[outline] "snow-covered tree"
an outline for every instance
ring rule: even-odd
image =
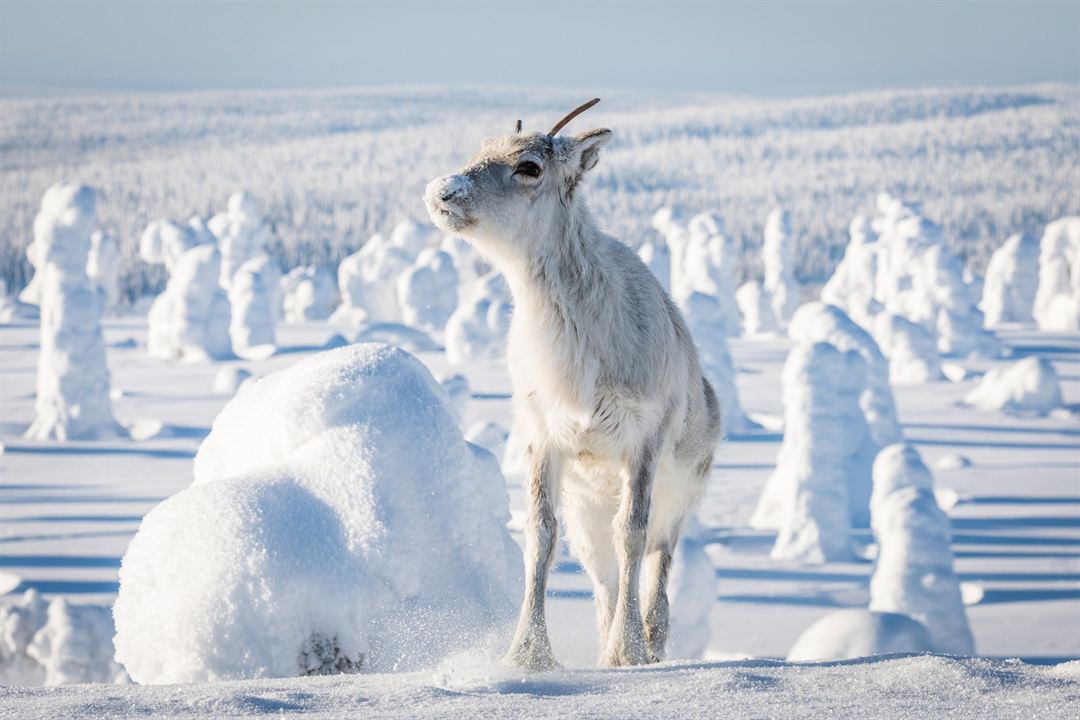
[[[226,211],[215,215],[207,222],[207,227],[217,239],[221,254],[221,270],[220,285],[228,291],[234,276],[246,262],[266,252],[269,233],[256,200],[251,194],[245,191],[235,193],[228,198]]]
[[[100,323],[100,298],[86,270],[92,235],[96,228],[96,193],[92,188],[72,183],[52,185],[44,195],[33,228],[40,279],[40,303],[41,319],[35,420],[26,432],[27,437],[37,439],[90,439],[123,434],[113,416],[109,397],[110,381]]]
[[[281,279],[280,288],[284,319],[288,322],[321,321],[330,317],[339,301],[338,289],[333,277],[325,268],[312,266],[300,266],[291,270]]]
[[[360,250],[341,261],[338,270],[338,280],[343,304],[332,316],[331,321],[342,325],[357,326],[363,323],[400,323],[402,319],[396,288],[398,277],[412,264],[413,258],[406,249],[387,240],[382,235],[373,235]]]
[[[1039,266],[1039,278],[1033,313],[1040,328],[1045,330],[1076,331],[1080,326],[1080,215],[1060,219],[1047,224],[1040,243]]]
[[[935,651],[966,655],[974,654],[974,644],[961,597],[959,581],[953,568],[949,521],[936,502],[932,487],[932,476],[914,449],[903,445],[894,445],[882,450],[874,464],[874,493],[872,526],[879,548],[876,567],[870,585],[870,610],[904,614],[926,626]]]
[[[772,308],[770,296],[759,281],[750,281],[741,285],[736,292],[735,297],[742,319],[743,333],[747,336],[771,335],[777,333],[780,329]]]
[[[995,327],[1003,323],[1032,321],[1039,274],[1039,245],[1032,236],[1024,234],[1013,234],[991,257],[984,279],[980,309],[984,313],[985,327]]]
[[[762,255],[764,267],[764,278],[763,287],[769,295],[774,315],[780,322],[785,323],[791,318],[799,303],[799,290],[795,275],[795,241],[793,236],[788,212],[782,208],[774,208],[768,216],[765,228]]]
[[[87,265],[87,273],[99,295],[103,314],[115,311],[119,303],[120,295],[120,254],[118,244],[114,238],[100,231],[91,234],[91,245]]]
[[[718,304],[727,333],[732,336],[740,334],[742,324],[735,296],[734,270],[736,262],[730,243],[724,234],[723,220],[718,214],[700,213],[691,219],[688,228],[688,239],[684,250],[679,285],[673,287],[672,295],[681,305],[690,294],[696,292],[715,298]]]
[[[925,330],[922,326],[912,322],[902,316],[887,312],[883,312],[874,317],[871,327],[874,339],[889,362],[888,380],[891,384],[898,385],[920,384],[942,378],[940,359],[934,336]]]
[[[722,420],[726,433],[743,432],[753,425],[742,409],[739,399],[735,380],[736,370],[727,345],[727,338],[730,334],[727,329],[723,307],[716,297],[693,291],[681,301],[680,306],[684,318],[698,348],[701,364],[707,378],[713,386],[720,404]]]
[[[231,314],[229,332],[234,352],[241,357],[264,357],[272,354],[276,347],[274,323],[281,305],[280,294],[281,273],[275,263],[265,254],[248,260],[233,274],[228,293]]]
[[[867,328],[874,315],[880,311],[881,305],[875,298],[875,286],[880,245],[869,220],[864,216],[857,216],[848,227],[850,240],[843,257],[833,274],[823,287],[820,295],[821,301],[843,309],[855,322]]]
[[[476,282],[470,300],[460,305],[447,322],[445,332],[446,357],[450,365],[460,365],[476,359],[496,359],[504,355],[512,306],[512,302],[502,276],[493,271]]]
[[[442,333],[450,317],[457,308],[459,282],[453,259],[449,254],[435,247],[427,247],[419,253],[414,264],[405,270],[398,279],[396,289],[404,323],[430,333]]]
[[[221,256],[215,244],[198,244],[183,252],[176,261],[166,288],[155,300],[148,314],[148,352],[157,358],[199,361],[224,359],[232,356],[232,345],[229,334],[231,310],[228,298],[219,284]]]
[[[870,433],[858,401],[866,386],[866,364],[856,351],[843,352],[825,342],[797,344],[792,348],[784,365],[781,381],[784,405],[784,437],[774,472],[769,478],[750,523],[755,528],[778,528],[778,535],[770,557],[816,563],[851,559],[848,477],[851,466]]]

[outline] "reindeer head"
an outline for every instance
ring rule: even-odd
[[[574,110],[547,133],[522,133],[520,120],[517,133],[487,140],[465,168],[456,173],[435,179],[425,189],[425,202],[432,220],[439,227],[478,242],[481,250],[499,251],[498,244],[524,240],[546,231],[561,215],[567,215],[574,201],[576,188],[585,173],[596,165],[599,151],[613,136],[609,129],[597,129],[575,136],[557,136],[558,132],[573,118],[599,101],[595,99]]]

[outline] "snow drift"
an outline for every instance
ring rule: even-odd
[[[509,515],[506,488],[491,454],[465,442],[439,385],[419,361],[400,349],[375,344],[346,347],[320,353],[261,379],[233,398],[220,414],[195,458],[194,483],[147,514],[123,561],[115,611],[117,658],[140,683],[185,682],[362,670],[400,670],[430,664],[452,650],[480,645],[487,633],[513,621],[519,595],[522,555],[504,527]]]
[[[919,653],[932,651],[933,647],[927,629],[918,622],[902,614],[873,611],[859,608],[852,608],[831,612],[814,623],[798,637],[786,659],[790,662],[830,661],[899,653]]]
[[[989,370],[965,397],[965,402],[983,411],[1005,410],[1015,412],[1028,412],[1044,416],[1063,404],[1060,384],[1054,366],[1044,358],[1028,357],[1006,367],[996,367]]]

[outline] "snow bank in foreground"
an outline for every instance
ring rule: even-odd
[[[591,717],[635,719],[716,717],[732,720],[767,717],[776,720],[816,717],[856,717],[872,720],[924,718],[975,720],[1003,717],[1062,718],[1075,716],[1075,697],[1080,679],[1080,663],[1036,667],[1018,661],[924,655],[859,661],[801,665],[765,660],[671,663],[618,670],[561,670],[537,675],[460,658],[446,663],[435,672],[405,674],[265,680],[223,684],[160,687],[146,686],[90,686],[22,690],[4,695],[5,708],[15,717],[40,717],[94,720],[105,715],[121,718],[170,717],[264,718],[273,713],[310,717],[351,717],[368,711],[386,718],[465,720],[486,717],[572,718]]]
[[[1052,364],[1043,358],[1028,357],[1004,368],[993,368],[984,375],[977,386],[966,395],[965,402],[983,411],[1003,410],[1034,413],[1044,415],[1061,406],[1063,402],[1059,380]]]
[[[117,658],[141,684],[298,675],[349,670],[401,670],[430,664],[452,650],[483,644],[486,635],[512,620],[518,605],[521,553],[504,526],[509,516],[506,488],[491,454],[465,442],[440,387],[420,362],[400,349],[370,343],[323,352],[257,381],[226,404],[195,459],[195,484],[159,505],[145,517],[124,558],[115,610]]]
[[[789,662],[842,660],[886,654],[928,652],[933,649],[928,632],[920,623],[904,615],[855,608],[834,611],[822,617],[801,634],[787,656]]]
[[[113,621],[108,608],[94,605],[74,606],[61,597],[46,601],[33,589],[19,597],[6,599],[0,603],[0,685],[57,685],[77,683],[127,683],[127,674],[112,658]]]

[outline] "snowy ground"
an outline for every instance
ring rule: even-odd
[[[178,686],[73,686],[49,689],[0,688],[0,718],[98,718],[102,717],[209,718],[259,717],[274,714],[320,718],[361,717],[456,718],[563,718],[579,717],[640,718],[777,718],[835,717],[884,718],[1074,718],[1080,686],[1080,662],[1046,668],[1010,661],[923,656],[800,665],[763,661],[680,663],[613,671],[566,671],[528,675],[470,662],[455,663],[434,672],[397,675],[359,675]]]
[[[979,654],[1044,663],[1080,657],[1080,430],[1075,413],[1080,403],[1080,337],[1054,335],[1013,328],[1002,333],[1020,356],[1037,355],[1055,363],[1072,416],[1042,419],[983,413],[957,404],[974,381],[895,387],[903,429],[931,467],[942,456],[958,452],[973,460],[970,468],[934,471],[938,487],[956,491],[961,499],[951,513],[960,579],[984,590],[982,600],[968,609]],[[0,570],[22,577],[20,588],[68,596],[77,602],[110,603],[116,594],[119,562],[145,511],[191,482],[193,453],[227,398],[212,394],[213,377],[221,365],[169,364],[146,356],[144,319],[118,318],[104,321],[114,387],[124,391],[113,407],[120,421],[163,420],[164,432],[149,441],[35,443],[19,437],[32,419],[38,329],[29,325],[0,327],[0,440],[5,448],[0,460]],[[774,562],[767,558],[773,535],[745,527],[780,445],[780,433],[764,430],[753,435],[730,438],[721,449],[700,515],[711,538],[709,549],[717,574],[717,600],[712,612],[710,652],[719,657],[783,657],[803,629],[833,608],[866,606],[870,562],[807,566]],[[564,555],[554,570],[550,591],[552,640],[557,657],[568,667],[592,667],[596,652],[590,586],[575,561]],[[786,339],[732,341],[743,405],[750,412],[779,416],[778,374],[787,350]],[[509,380],[501,362],[467,369],[473,393],[466,424],[488,419],[509,427]],[[261,375],[316,351],[334,332],[326,324],[280,325],[280,353],[262,363],[235,362]],[[738,684],[739,673],[770,675],[777,669],[716,668],[718,686]],[[442,352],[419,354],[437,377],[448,371]],[[510,478],[511,507],[519,511],[523,502],[518,479]],[[976,371],[1005,361],[966,363]],[[567,685],[589,687],[595,682],[586,676]],[[795,695],[807,688],[792,678]]]

